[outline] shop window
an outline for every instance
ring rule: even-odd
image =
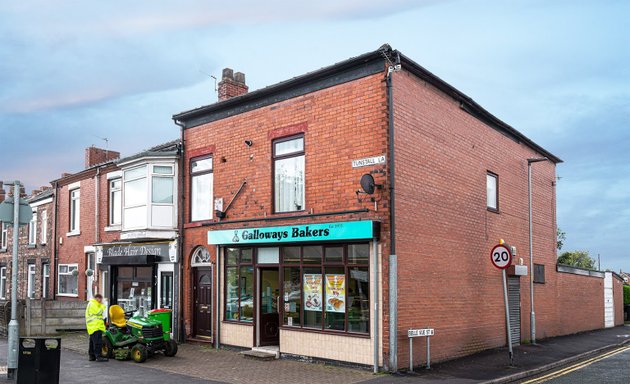
[[[279,264],[279,247],[271,247],[269,248],[257,248],[257,260],[258,264]]]
[[[47,242],[48,219],[46,209],[41,212],[41,228],[40,243],[44,246]]]
[[[273,146],[274,178],[274,208],[276,213],[300,211],[305,209],[304,203],[305,197],[305,167],[304,136],[294,137],[289,138],[285,138],[274,141]]]
[[[173,297],[173,272],[161,272],[160,290],[161,288],[160,297],[160,304],[162,308],[173,309],[172,295]]]
[[[50,286],[50,265],[49,263],[45,263],[43,264],[42,265],[42,298],[47,298]]]
[[[545,266],[541,264],[534,264],[534,272],[533,270],[534,276],[534,283],[538,283],[543,284],[545,283]]]
[[[225,282],[225,320],[245,322],[252,323],[254,316],[254,271],[252,263],[253,257],[253,250],[250,248],[227,248],[226,253]]]
[[[0,226],[1,231],[0,234],[0,250],[6,250],[8,246],[8,231],[9,225],[1,221]]]
[[[495,173],[488,172],[486,177],[487,181],[487,208],[492,211],[498,211],[498,175],[494,174]]]
[[[60,264],[58,267],[58,295],[63,296],[78,296],[78,264]]]
[[[32,216],[32,218],[28,225],[28,244],[32,246],[37,244],[37,211],[33,211]]]
[[[80,230],[80,189],[79,188],[70,191],[70,227],[69,229],[71,233],[78,233]]]
[[[153,300],[153,267],[149,266],[135,267],[117,267],[117,275],[115,280],[116,284],[116,304],[120,305],[125,311],[136,311],[142,307],[145,311],[151,309]]]
[[[109,181],[109,225],[112,226],[121,225],[122,221],[122,180],[118,178]]]
[[[36,273],[36,265],[34,264],[28,264],[27,286],[27,297],[32,300],[35,296]]]
[[[206,157],[192,160],[190,165],[191,171],[191,221],[209,220],[212,219],[213,199],[213,161],[212,157]]]
[[[281,247],[283,303],[281,307],[284,326],[299,327],[335,332],[369,333],[370,310],[369,293],[369,244],[351,244],[353,245],[327,247],[315,246],[293,247]]]
[[[7,268],[5,267],[0,267],[0,296],[1,300],[6,298],[7,278]]]

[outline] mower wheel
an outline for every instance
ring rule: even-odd
[[[142,363],[146,361],[148,357],[148,351],[146,347],[141,344],[137,344],[132,347],[131,352],[131,356],[133,360],[137,363]]]
[[[165,349],[164,351],[164,355],[168,357],[172,357],[176,355],[178,351],[178,345],[176,341],[172,340],[168,340],[166,343]]]
[[[113,353],[114,348],[113,345],[107,336],[103,336],[101,351],[101,357],[108,358],[112,358],[114,354]]]

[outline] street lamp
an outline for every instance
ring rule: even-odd
[[[540,158],[531,158],[527,159],[528,167],[528,191],[529,213],[529,243],[530,265],[530,338],[532,344],[536,344],[536,329],[535,322],[534,299],[534,275],[533,252],[533,238],[532,231],[533,233],[532,210],[532,181],[531,164],[539,162],[548,161],[549,159],[545,157]]]

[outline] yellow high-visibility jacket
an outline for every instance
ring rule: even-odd
[[[106,329],[104,324],[103,315],[103,311],[105,310],[106,306],[100,303],[95,299],[91,299],[88,303],[85,313],[86,323],[87,330],[90,335],[97,331],[105,331]]]

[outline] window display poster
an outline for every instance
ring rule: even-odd
[[[326,274],[326,312],[336,312],[345,313],[345,274]]]
[[[303,277],[304,306],[304,310],[309,311],[322,311],[322,274],[304,274]]]

